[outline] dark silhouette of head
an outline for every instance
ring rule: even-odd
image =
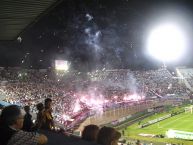
[[[48,98],[46,98],[45,101],[45,109],[51,109],[51,107],[52,99]]]
[[[99,131],[99,127],[96,125],[89,125],[85,126],[85,127],[82,133],[82,138],[83,140],[96,142],[98,133]]]
[[[30,111],[30,106],[24,106],[24,109],[26,113],[29,113]]]
[[[113,128],[109,127],[102,127],[99,132],[98,135],[97,139],[97,143],[103,145],[117,145],[118,143],[119,138],[121,137],[121,133],[120,133]]]
[[[43,103],[38,103],[36,106],[37,109],[40,113],[44,108],[44,107]]]

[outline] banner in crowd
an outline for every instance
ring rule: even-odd
[[[117,125],[123,122],[132,117],[132,115],[128,115],[128,116],[120,118],[120,119],[112,121],[111,125],[112,124],[113,125]]]
[[[173,114],[169,114],[164,116],[163,116],[159,118],[157,118],[153,120],[148,121],[148,122],[141,125],[141,128],[151,125],[158,122],[166,119],[171,117],[172,115]]]

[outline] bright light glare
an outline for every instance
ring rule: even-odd
[[[177,26],[170,24],[164,24],[166,25],[161,25],[156,28],[151,32],[147,42],[147,46],[149,54],[158,59],[165,62],[172,61],[174,61],[180,58],[183,54],[185,50],[186,46],[186,42],[184,34]]]
[[[69,69],[69,65],[68,61],[60,60],[55,60],[55,69],[61,71],[68,71]]]

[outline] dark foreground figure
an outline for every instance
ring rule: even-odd
[[[46,144],[47,142],[47,138],[45,135],[36,133],[37,132],[26,132],[21,130],[23,126],[24,118],[19,107],[15,105],[10,105],[12,106],[5,107],[2,111],[1,115],[0,116],[0,145],[29,145]]]

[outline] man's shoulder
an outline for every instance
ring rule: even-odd
[[[17,145],[21,144],[25,145],[26,144],[35,144],[33,145],[37,144],[37,142],[38,134],[37,134],[34,132],[27,132],[20,130],[19,131],[18,130],[16,134],[15,132],[15,135],[10,139],[12,140],[10,140],[8,145],[17,144]]]
[[[34,132],[28,132],[21,130],[20,129],[17,133],[18,136],[36,136],[36,133]]]

